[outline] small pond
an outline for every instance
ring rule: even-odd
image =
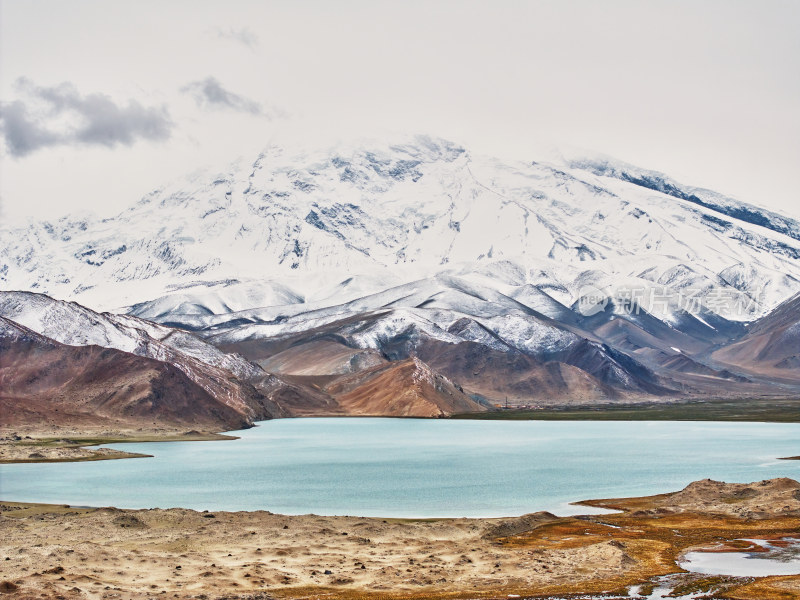
[[[782,540],[773,541],[765,540],[747,540],[753,546],[740,552],[697,551],[686,553],[679,563],[680,567],[690,572],[714,575],[722,575],[742,577],[755,577],[789,575],[800,575],[800,539],[787,538]]]

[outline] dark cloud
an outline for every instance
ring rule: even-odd
[[[192,82],[182,88],[183,92],[191,94],[199,106],[210,108],[219,108],[233,110],[239,112],[246,112],[255,115],[264,115],[261,105],[257,102],[225,89],[215,77],[208,77],[204,80]]]
[[[61,143],[61,136],[48,130],[33,119],[22,101],[17,100],[11,103],[3,103],[0,107],[0,123],[8,151],[14,156],[24,156],[40,148]]]
[[[140,139],[155,141],[167,140],[171,135],[173,124],[165,107],[146,107],[134,100],[129,100],[126,105],[118,104],[106,95],[97,93],[82,95],[72,84],[66,83],[52,87],[37,86],[26,79],[18,80],[17,86],[24,98],[0,104],[0,125],[7,149],[14,156],[21,157],[42,148],[61,145],[97,145],[113,147],[119,144],[130,146]]]
[[[230,28],[226,30],[222,29],[216,29],[217,37],[237,42],[242,44],[252,49],[258,45],[259,39],[255,33],[246,28],[236,29]]]

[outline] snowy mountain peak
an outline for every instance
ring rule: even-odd
[[[571,306],[593,288],[613,299],[631,295],[665,318],[696,303],[728,319],[745,321],[757,318],[800,289],[800,229],[795,221],[703,190],[682,186],[661,174],[607,161],[574,161],[562,167],[535,162],[512,162],[475,154],[446,140],[419,136],[389,143],[342,144],[326,149],[270,146],[250,161],[242,161],[220,172],[196,174],[158,189],[114,218],[101,220],[84,217],[0,231],[0,284],[6,289],[35,290],[108,310],[153,301],[163,308],[157,318],[170,321],[169,314],[221,314],[262,307],[333,306],[413,281],[452,275],[482,278],[483,284],[509,298],[523,298],[548,312]]]

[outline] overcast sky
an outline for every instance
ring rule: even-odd
[[[0,5],[0,219],[8,222],[26,216],[53,218],[79,209],[113,214],[164,182],[208,164],[223,167],[241,154],[250,157],[269,142],[322,131],[328,136],[368,135],[384,130],[444,136],[478,151],[534,161],[551,144],[582,147],[665,172],[686,183],[706,186],[750,202],[800,217],[796,178],[800,161],[800,11],[799,1],[527,1],[279,1],[265,2],[1,0]]]

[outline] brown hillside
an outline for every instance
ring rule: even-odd
[[[53,427],[79,426],[83,427],[200,428],[208,430],[235,429],[248,425],[243,415],[218,401],[173,365],[113,349],[90,346],[75,347],[63,345],[35,333],[6,319],[0,318],[0,425],[5,427],[36,423]]]
[[[348,376],[341,377],[327,387],[327,391],[334,396],[343,411],[349,414],[360,415],[435,417],[459,413],[483,411],[487,409],[468,396],[448,379],[432,370],[416,357],[405,360],[377,366]]]

